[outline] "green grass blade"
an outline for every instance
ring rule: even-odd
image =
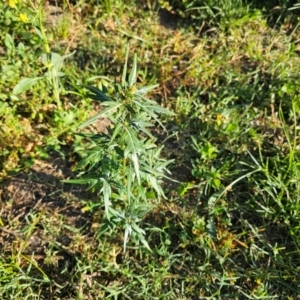
[[[136,82],[137,74],[137,55],[135,52],[134,57],[133,65],[131,71],[129,75],[129,87],[133,86]]]
[[[129,45],[127,45],[126,52],[125,63],[123,67],[122,80],[122,86],[125,86],[126,85],[126,81],[127,67],[128,63],[129,49]]]

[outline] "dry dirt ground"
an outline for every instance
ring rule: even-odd
[[[83,227],[86,231],[91,224],[91,215],[82,210],[84,198],[87,200],[95,197],[86,192],[83,186],[74,186],[61,183],[61,180],[73,177],[70,167],[65,164],[62,158],[57,157],[46,161],[37,161],[31,169],[6,180],[1,183],[0,216],[0,246],[3,252],[11,253],[18,245],[22,244],[22,254],[30,255],[33,253],[41,257],[46,255],[47,246],[49,243],[54,244],[61,250],[67,246],[69,247],[73,239],[74,235],[71,230],[65,230],[69,225],[74,231]]]

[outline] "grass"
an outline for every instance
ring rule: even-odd
[[[298,299],[300,286],[299,269],[299,218],[300,212],[299,109],[299,6],[283,1],[268,1],[264,6],[255,2],[229,1],[227,5],[217,1],[190,1],[188,8],[185,1],[80,1],[74,2],[65,1],[51,6],[41,1],[8,1],[0,4],[1,73],[0,78],[0,174],[1,182],[0,205],[0,295],[2,299]],[[117,223],[111,231],[102,232],[104,209],[100,196],[75,185],[69,186],[63,182],[83,174],[73,171],[80,160],[79,155],[88,144],[84,138],[74,134],[85,121],[103,109],[99,103],[91,101],[83,84],[101,89],[106,86],[110,94],[114,81],[120,82],[129,43],[128,72],[135,63],[134,52],[138,57],[137,83],[139,87],[159,84],[148,96],[174,113],[159,118],[166,132],[154,120],[151,129],[164,160],[174,162],[169,165],[172,180],[164,179],[162,186],[166,199],[151,202],[152,209],[138,222],[146,243],[139,243],[133,238],[124,238],[125,223]],[[108,124],[103,118],[81,131],[87,134],[103,132]],[[105,204],[115,201],[114,194]],[[121,203],[117,208],[123,210],[125,204]]]

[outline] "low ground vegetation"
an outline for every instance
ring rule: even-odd
[[[0,2],[0,52],[1,56],[0,99],[0,181],[0,299],[298,299],[300,288],[299,266],[300,166],[299,156],[300,68],[299,23],[300,5],[291,1],[197,1],[134,0],[122,1],[54,1],[9,0]]]

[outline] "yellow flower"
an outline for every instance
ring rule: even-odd
[[[26,14],[21,13],[19,16],[19,20],[24,23],[30,22],[29,21],[29,20]]]
[[[218,114],[216,118],[216,122],[218,126],[220,126],[222,122],[222,115],[220,114]]]
[[[17,0],[8,0],[8,4],[11,8],[15,8],[17,3]]]

